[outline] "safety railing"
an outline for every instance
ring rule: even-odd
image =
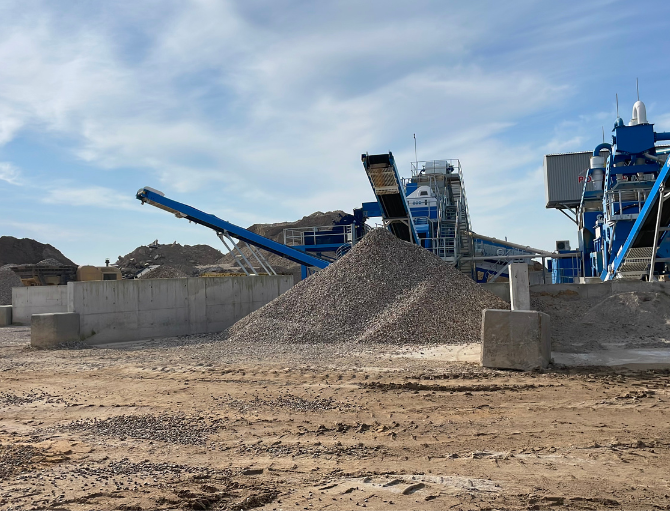
[[[348,243],[354,244],[357,242],[356,229],[355,224],[349,225],[341,225],[289,228],[284,229],[283,233],[284,239],[284,244],[291,247],[328,244],[341,243],[339,244]]]

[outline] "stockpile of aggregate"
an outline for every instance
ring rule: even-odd
[[[20,287],[23,285],[19,276],[13,272],[10,268],[13,264],[7,264],[7,265],[0,267],[0,305],[12,305],[12,287]]]
[[[57,260],[53,258],[47,258],[45,259],[40,261],[35,265],[41,266],[45,266],[58,267],[63,266],[63,264]]]
[[[311,276],[265,306],[239,321],[229,329],[229,340],[239,342],[304,344],[349,342],[398,345],[474,342],[480,340],[482,310],[486,308],[510,308],[507,303],[480,287],[472,280],[425,249],[400,240],[384,229],[378,229],[369,233],[346,255],[326,269]]]
[[[189,276],[179,269],[164,265],[153,269],[141,277],[141,279],[153,279],[176,278],[183,278]]]
[[[0,266],[8,264],[35,264],[41,261],[49,258],[54,259],[63,265],[76,265],[71,260],[66,257],[57,249],[50,244],[46,244],[27,238],[20,239],[10,236],[2,236],[0,239]]]
[[[124,256],[119,256],[116,264],[124,274],[135,274],[144,268],[153,265],[169,266],[182,272],[189,276],[196,275],[196,266],[203,265],[216,264],[222,255],[221,251],[207,245],[183,246],[177,243],[171,244],[160,244],[153,246],[141,246]]]

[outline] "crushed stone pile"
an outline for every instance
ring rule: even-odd
[[[303,344],[352,342],[372,344],[409,345],[472,342],[480,340],[482,310],[486,308],[510,308],[507,303],[480,287],[473,281],[424,248],[401,241],[384,229],[377,229],[367,234],[349,253],[327,268],[311,276],[257,311],[242,319],[229,329],[229,340],[238,342]]]
[[[140,278],[143,279],[153,279],[176,278],[180,278],[189,277],[184,272],[178,269],[165,265],[163,265],[152,270],[147,273]]]
[[[134,275],[146,267],[153,265],[169,266],[185,273],[183,276],[192,276],[197,274],[197,266],[202,265],[216,264],[222,256],[222,252],[207,245],[182,246],[176,242],[172,244],[162,244],[147,246],[141,246],[124,256],[119,256],[116,264],[121,270],[124,275]]]
[[[62,263],[57,260],[53,258],[47,258],[43,260],[42,260],[35,265],[42,266],[48,266],[59,267],[63,265]]]
[[[62,265],[76,265],[71,260],[66,257],[57,249],[50,244],[46,244],[27,238],[20,239],[10,236],[2,236],[0,239],[0,266],[8,264],[13,264],[17,265],[26,264],[36,264],[41,261],[47,259],[54,259]]]
[[[11,270],[10,267],[15,264],[7,264],[7,265],[0,267],[0,305],[12,305],[12,287],[19,287],[23,286],[20,277]]]

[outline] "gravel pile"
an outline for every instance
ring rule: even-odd
[[[440,344],[480,341],[482,310],[486,308],[510,308],[507,303],[480,287],[472,280],[425,249],[399,240],[386,230],[378,229],[369,233],[344,257],[324,270],[309,277],[267,305],[236,323],[229,331],[229,339],[234,342],[304,344],[351,342],[374,344],[401,345]]]
[[[119,256],[116,264],[121,270],[124,275],[133,275],[151,265],[168,266],[179,270],[189,276],[195,275],[195,266],[216,264],[222,255],[221,251],[206,245],[184,246],[176,243],[170,244],[162,244],[147,246],[141,246],[124,256]]]
[[[12,301],[12,287],[20,287],[23,285],[19,276],[13,272],[9,267],[13,264],[9,264],[4,266],[0,267],[0,305],[11,305]]]
[[[152,270],[147,273],[140,278],[143,279],[153,279],[176,278],[184,278],[189,276],[183,272],[176,268],[165,265],[163,265]]]
[[[42,266],[50,266],[59,267],[63,265],[61,262],[53,258],[47,258],[45,259],[40,261],[35,265]]]
[[[88,432],[97,435],[118,437],[122,439],[126,437],[179,444],[206,445],[207,436],[220,430],[222,426],[218,424],[218,420],[210,421],[198,416],[172,415],[155,416],[151,415],[121,415],[102,420],[94,419],[84,419],[73,422],[61,428],[62,430],[78,432]]]

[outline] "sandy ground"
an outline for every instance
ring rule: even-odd
[[[299,353],[264,359],[235,346],[182,338],[83,350],[30,351],[27,327],[0,328],[0,510],[95,510],[232,509],[307,510],[592,509],[667,509],[670,505],[670,426],[669,422],[670,370],[635,370],[622,366],[599,369],[561,368],[532,373],[487,370],[477,366],[478,344],[360,355],[305,357]]]

